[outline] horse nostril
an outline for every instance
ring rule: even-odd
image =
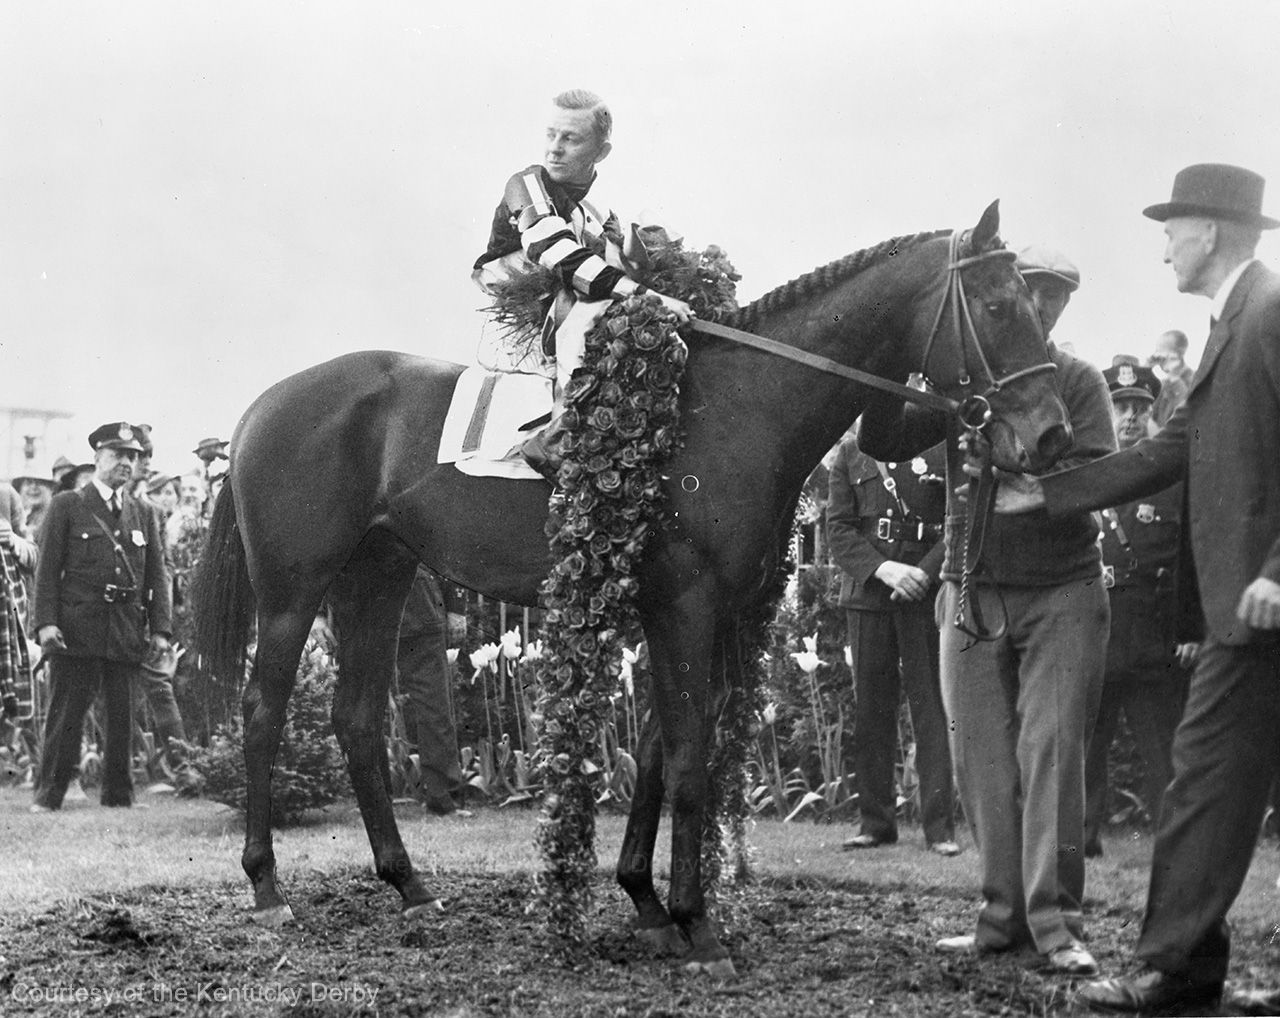
[[[1038,442],[1037,451],[1042,463],[1049,464],[1055,463],[1069,447],[1072,441],[1072,433],[1070,427],[1065,424],[1055,424],[1045,430]]]

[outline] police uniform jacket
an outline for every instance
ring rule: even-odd
[[[95,486],[89,485],[79,492],[62,492],[52,498],[42,531],[36,581],[37,592],[33,631],[52,624],[61,628],[69,655],[123,661],[142,661],[150,634],[171,633],[171,597],[158,512],[123,491],[120,520],[116,522]]]
[[[1277,639],[1277,633],[1252,630],[1235,616],[1243,590],[1259,575],[1280,583],[1280,389],[1280,277],[1255,261],[1244,272],[1228,296],[1221,319],[1213,326],[1187,399],[1161,431],[1129,448],[1078,468],[1042,478],[1047,508],[1054,515],[1150,495],[1179,480],[1186,481],[1184,512],[1208,633],[1221,644],[1236,645]]]
[[[1145,678],[1180,677],[1183,673],[1174,666],[1176,648],[1184,627],[1179,624],[1179,576],[1181,513],[1184,492],[1179,484],[1146,498],[1101,511],[1100,540],[1106,580],[1110,590],[1111,624],[1106,673],[1108,680],[1141,676]]]
[[[891,560],[921,567],[936,583],[943,560],[942,522],[945,514],[945,450],[939,445],[911,461],[884,465],[897,490],[897,499],[888,489],[876,461],[858,449],[853,437],[842,441],[830,470],[827,515],[828,541],[832,556],[841,571],[838,606],[859,610],[885,611],[902,609],[904,603],[891,601],[892,589],[873,574],[883,562]]]

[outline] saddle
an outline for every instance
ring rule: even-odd
[[[542,477],[527,464],[520,452],[523,442],[549,422],[553,401],[552,379],[537,374],[489,371],[474,366],[465,368],[459,378],[443,425],[437,461],[442,464],[452,464],[460,471],[469,475],[538,480]]]

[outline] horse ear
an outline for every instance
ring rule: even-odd
[[[998,244],[999,222],[999,198],[987,207],[979,221],[972,231],[969,240],[970,253],[977,253],[987,250],[994,242]]]

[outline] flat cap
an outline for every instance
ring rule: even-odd
[[[1037,275],[1046,275],[1054,277],[1065,283],[1070,291],[1075,291],[1080,285],[1080,274],[1078,268],[1059,251],[1042,245],[1032,245],[1022,249],[1018,254],[1015,265],[1024,278]]]

